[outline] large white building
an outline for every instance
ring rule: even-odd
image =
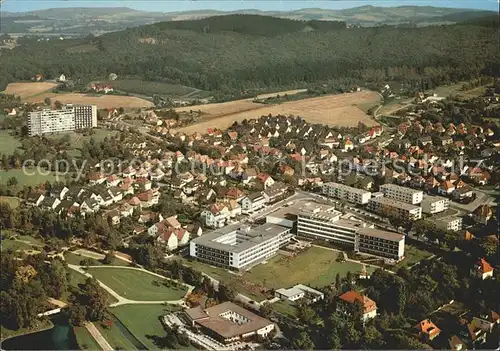
[[[28,120],[28,130],[30,136],[72,131],[77,130],[97,127],[97,107],[94,105],[67,105],[58,110],[44,109],[43,110],[30,112]]]
[[[450,200],[446,198],[437,196],[424,196],[424,197],[421,203],[422,211],[424,213],[429,214],[433,214],[437,213],[442,212],[448,209],[449,207]]]
[[[464,220],[460,217],[452,216],[446,216],[448,217],[436,218],[437,219],[432,218],[431,217],[430,222],[434,224],[438,229],[450,231],[458,231],[462,229],[463,221]]]
[[[345,219],[341,218],[342,214],[334,209],[330,206],[318,204],[309,204],[308,206],[304,206],[298,214],[297,219],[297,235],[301,236],[330,241],[351,248],[356,252],[377,256],[398,261],[404,257],[404,250],[405,236],[400,234],[374,229],[372,225],[368,225],[364,222]]]
[[[421,203],[423,198],[423,191],[397,185],[393,184],[385,184],[380,186],[380,190],[384,195],[385,197],[389,198],[414,205]]]
[[[267,223],[253,228],[248,225],[237,224],[228,226],[194,239],[190,243],[190,256],[207,263],[231,269],[238,270],[251,267],[276,254],[280,247],[287,244],[292,236],[289,228],[269,223]]]
[[[383,215],[393,214],[394,215],[401,218],[411,220],[417,220],[422,218],[422,208],[408,203],[389,198],[382,196],[371,198],[368,204],[368,209],[373,212]]]
[[[371,192],[365,190],[352,187],[343,184],[332,182],[330,182],[323,185],[322,189],[322,193],[327,196],[342,199],[353,203],[360,204],[367,204],[371,196]]]

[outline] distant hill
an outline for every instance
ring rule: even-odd
[[[362,6],[343,10],[330,10],[315,8],[308,8],[295,11],[264,11],[249,9],[227,12],[211,10],[204,10],[164,13],[139,11],[125,7],[93,8],[59,8],[17,13],[2,13],[2,20],[0,26],[0,33],[48,34],[86,35],[90,33],[98,35],[105,33],[148,24],[166,21],[183,21],[224,15],[239,14],[262,15],[304,21],[344,21],[347,25],[368,26],[410,24],[416,26],[423,26],[437,24],[448,24],[460,22],[495,13],[491,11],[484,11],[423,6],[378,7],[372,6]],[[38,22],[28,23],[21,17],[34,16],[39,18]]]
[[[38,41],[34,39],[21,39],[20,45],[11,50],[0,50],[0,91],[9,82],[29,79],[38,72],[50,80],[64,72],[76,81],[103,80],[113,71],[121,78],[131,77],[151,81],[161,81],[195,87],[204,90],[216,91],[233,96],[249,89],[291,88],[333,80],[341,80],[348,83],[371,82],[378,84],[387,79],[431,85],[469,79],[485,72],[498,72],[500,59],[496,29],[478,24],[460,24],[414,28],[375,27],[365,28],[344,28],[343,23],[327,21],[300,21],[254,15],[229,15],[220,17],[178,22],[167,21],[105,34],[100,36],[63,40]]]

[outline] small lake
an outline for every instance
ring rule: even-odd
[[[6,350],[74,350],[79,349],[73,329],[66,316],[60,314],[51,319],[54,325],[53,328],[46,330],[18,336],[10,338],[2,342],[1,349]]]

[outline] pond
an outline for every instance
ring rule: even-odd
[[[51,320],[54,324],[53,328],[42,331],[22,335],[10,338],[2,342],[1,349],[6,350],[74,350],[78,349],[78,345],[76,339],[73,329],[66,316],[61,314],[53,317]]]

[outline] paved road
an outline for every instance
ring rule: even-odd
[[[85,325],[86,328],[99,345],[103,351],[111,351],[115,350],[111,346],[92,322],[87,322]]]

